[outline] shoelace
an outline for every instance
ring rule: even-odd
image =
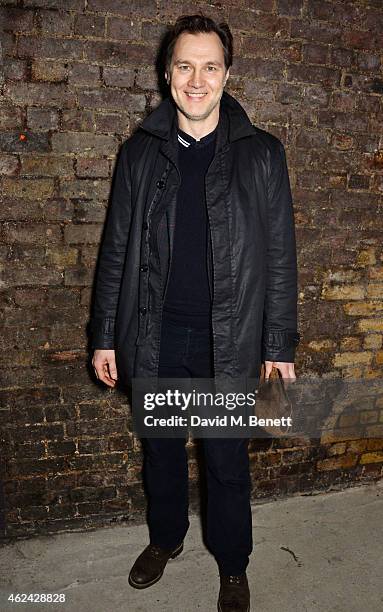
[[[235,595],[231,594],[223,598],[222,603],[229,606],[234,610],[236,609],[240,610],[240,605]],[[242,576],[238,575],[230,575],[229,574],[228,579],[229,584],[240,585],[242,582]]]
[[[229,583],[232,584],[240,584],[241,582],[241,576],[231,575],[229,577]]]
[[[150,545],[150,552],[154,554],[155,556],[159,556],[163,552],[161,548],[155,545]]]

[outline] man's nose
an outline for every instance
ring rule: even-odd
[[[190,78],[189,83],[190,86],[196,88],[200,88],[203,84],[203,76],[200,70],[194,70]]]

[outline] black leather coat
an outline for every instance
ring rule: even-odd
[[[295,235],[292,200],[284,147],[278,138],[252,124],[241,105],[225,91],[221,100],[215,155],[205,178],[209,229],[207,256],[209,284],[213,300],[212,313],[215,377],[258,377],[262,360],[294,361],[295,348],[299,341],[297,330],[297,268]],[[177,123],[175,106],[169,97],[143,121],[138,131],[123,144],[117,165],[111,200],[103,234],[96,280],[94,305],[91,322],[92,348],[115,348],[119,381],[130,385],[133,377],[156,377],[158,370],[162,307],[169,274],[175,223],[176,199],[180,178],[177,166]]]

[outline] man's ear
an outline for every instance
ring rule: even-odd
[[[170,84],[170,80],[169,75],[167,71],[165,71],[165,78],[168,85]]]
[[[225,86],[230,75],[230,68],[229,68],[226,73],[224,84]]]

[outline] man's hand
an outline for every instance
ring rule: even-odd
[[[277,368],[281,374],[283,379],[287,379],[287,382],[295,382],[296,378],[294,367],[294,363],[286,362],[269,361],[265,361],[265,378],[268,379],[270,375],[271,371],[273,367]]]
[[[95,349],[93,357],[92,362],[97,378],[103,382],[110,387],[114,387],[118,378],[117,373],[115,357],[115,353],[114,349]]]

